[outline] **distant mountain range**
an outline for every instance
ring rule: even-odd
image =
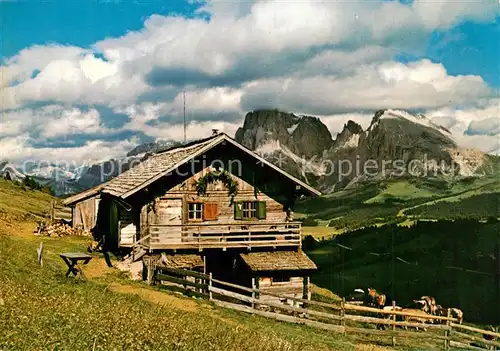
[[[348,121],[334,138],[318,117],[302,116],[276,110],[262,110],[249,112],[245,118],[244,124],[236,132],[235,139],[271,162],[327,193],[346,188],[354,187],[367,181],[386,179],[399,175],[427,174],[427,177],[443,177],[450,179],[469,177],[478,177],[491,171],[491,165],[497,158],[477,150],[460,148],[447,129],[432,122],[422,114],[413,115],[405,111],[388,109],[377,111],[366,131],[354,121]],[[33,177],[39,183],[51,186],[57,195],[65,195],[81,191],[100,184],[114,177],[152,154],[182,144],[169,140],[139,145],[129,152],[122,158],[109,160],[99,164],[68,169],[49,164],[41,168],[34,167],[22,173],[7,162],[0,163],[0,176],[12,180],[22,180],[25,174]]]
[[[422,114],[413,115],[405,111],[387,109],[376,112],[369,126],[366,130],[353,121],[348,121],[334,139],[325,125],[316,117],[302,116],[276,111],[255,111],[247,114],[244,124],[236,133],[236,140],[292,173],[302,178],[327,193],[366,182],[400,176],[444,177],[450,179],[479,176],[492,170],[491,164],[494,157],[477,150],[460,148],[447,129],[432,122]]]

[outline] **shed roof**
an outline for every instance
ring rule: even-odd
[[[99,194],[106,184],[107,183],[103,183],[99,185],[84,191],[68,197],[62,200],[62,204],[66,206],[68,206],[86,199],[95,196]]]
[[[222,142],[226,141],[259,160],[260,163],[265,164],[298,184],[311,193],[317,195],[322,195],[319,191],[276,166],[242,145],[222,132],[218,135],[184,147],[180,147],[165,151],[154,155],[106,183],[102,191],[117,197],[126,198],[166,175],[185,163],[209,150]]]
[[[203,267],[204,265],[203,261],[200,255],[192,254],[178,254],[172,255],[162,254],[159,263],[158,267],[165,266],[163,267],[183,269]]]
[[[272,271],[295,270],[315,270],[318,268],[313,261],[302,251],[278,251],[274,252],[263,252],[241,253],[240,256],[249,268],[253,271]]]

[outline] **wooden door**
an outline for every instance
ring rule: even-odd
[[[181,242],[182,230],[182,199],[176,198],[161,198],[159,202],[157,217],[157,224],[163,227],[160,233],[159,240],[161,244],[166,243],[177,243]]]

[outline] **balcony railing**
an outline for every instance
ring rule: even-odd
[[[199,224],[177,225],[153,225],[149,226],[149,233],[150,237],[149,246],[150,249],[188,249],[219,248],[262,247],[293,246],[300,246],[301,242],[301,222],[276,222],[278,223],[254,224],[225,224],[215,223]]]

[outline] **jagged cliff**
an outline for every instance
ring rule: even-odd
[[[275,110],[262,110],[248,113],[245,118],[244,125],[238,129],[235,135],[235,139],[252,150],[275,151],[281,146],[286,148],[295,154],[304,157],[310,158],[316,155],[321,155],[324,150],[332,147],[332,138],[328,129],[317,117],[305,116],[300,116]]]

